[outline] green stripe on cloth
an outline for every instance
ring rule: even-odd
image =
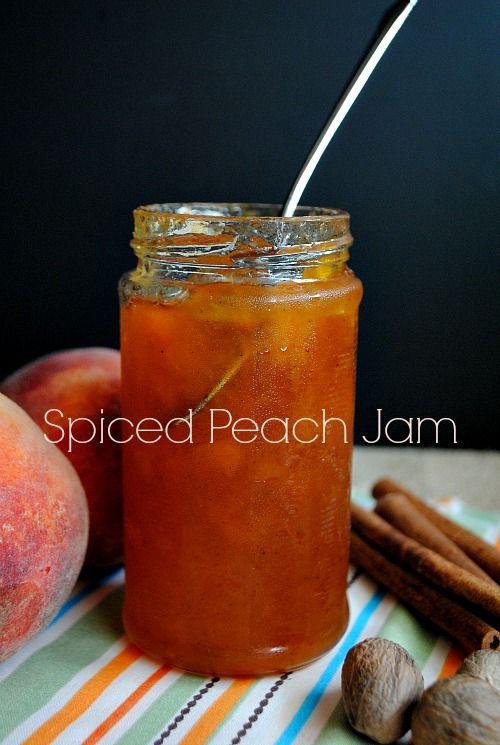
[[[437,641],[437,635],[423,627],[416,618],[412,616],[408,610],[400,605],[396,605],[377,634],[379,636],[401,644],[415,659],[420,668],[424,666],[434,648]],[[337,705],[327,723],[316,740],[314,745],[366,745],[367,739],[359,735],[351,729],[347,721],[341,700]]]
[[[47,703],[53,695],[74,677],[78,672],[101,656],[123,633],[121,614],[123,588],[118,588],[97,605],[59,637],[36,652],[11,673],[0,685],[0,702],[4,702],[5,706],[0,705],[0,739],[5,737],[22,722]]]
[[[488,523],[485,519],[485,514],[475,513],[473,509],[468,508],[467,510],[464,509],[463,513],[453,514],[449,515],[449,517],[462,526],[468,529],[480,537],[484,539],[491,525],[496,523]]]
[[[415,659],[418,665],[422,668],[428,659],[437,642],[438,635],[429,628],[423,626],[419,620],[415,617],[404,606],[396,605],[378,635],[396,642],[407,649]]]
[[[115,745],[136,745],[150,742],[161,730],[166,728],[169,722],[196,691],[206,685],[206,681],[202,678],[188,675],[183,675],[162,694],[158,698],[127,731],[123,736],[116,741]],[[190,713],[194,724],[196,720],[196,706]]]
[[[354,731],[349,724],[342,704],[340,702],[336,707],[332,715],[318,737],[315,741],[315,745],[368,745],[370,740]]]

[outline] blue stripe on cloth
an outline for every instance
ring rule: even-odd
[[[368,621],[383,600],[385,593],[381,592],[376,592],[361,611],[349,631],[343,639],[337,652],[323,672],[314,686],[304,700],[302,704],[285,730],[278,739],[275,745],[290,745],[311,715],[329,683],[346,657],[347,653],[356,641]]]
[[[101,577],[97,580],[90,582],[78,592],[69,598],[49,624],[50,627],[54,624],[72,608],[76,605],[83,599],[93,593],[97,589],[106,584],[110,581],[124,569],[120,566],[108,574]]]

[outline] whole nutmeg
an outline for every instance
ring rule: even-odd
[[[412,737],[414,745],[491,745],[500,745],[500,694],[487,682],[479,678],[461,674],[437,682],[424,692],[422,699],[414,711],[412,719]]]
[[[370,638],[359,643],[349,650],[342,669],[342,694],[345,711],[350,724],[354,729],[380,743],[392,743],[408,731],[410,725],[411,711],[422,695],[424,685],[422,675],[411,655],[398,644],[382,638]]]
[[[500,694],[500,652],[489,649],[481,649],[473,652],[465,658],[460,668],[458,669],[457,674],[465,674],[485,680],[492,685]]]

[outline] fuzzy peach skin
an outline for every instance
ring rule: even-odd
[[[123,547],[122,536],[121,451],[119,444],[105,435],[100,443],[100,418],[106,423],[119,416],[120,404],[120,355],[117,350],[96,347],[69,350],[53,353],[38,359],[16,371],[1,384],[0,391],[18,403],[41,427],[52,443],[61,438],[57,446],[68,457],[78,473],[87,497],[90,517],[89,543],[85,563],[87,568],[98,569],[118,563],[122,558]],[[77,419],[88,418],[97,426],[97,435],[84,445],[71,441],[70,453],[68,430],[70,417],[73,421],[72,430],[73,437],[79,440],[91,439],[92,429],[88,422],[73,422]],[[58,409],[63,415],[53,412],[45,418],[50,409]],[[118,431],[115,427],[113,436],[119,439]],[[56,427],[64,427],[64,437],[61,430]]]
[[[84,491],[74,468],[55,446],[46,441],[40,428],[20,407],[4,395],[0,394],[0,661],[11,655],[50,621],[68,597],[81,569],[86,551],[88,532],[88,511]]]

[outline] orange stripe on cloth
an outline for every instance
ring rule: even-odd
[[[224,692],[204,713],[185,737],[181,740],[179,745],[204,745],[209,737],[217,728],[233,707],[244,695],[254,683],[256,679],[236,679]]]
[[[83,685],[64,706],[35,731],[30,737],[23,741],[22,745],[48,745],[91,706],[94,702],[113,681],[126,669],[142,655],[141,651],[132,644],[128,644],[125,649],[113,658]]]
[[[452,646],[449,651],[445,659],[438,677],[440,679],[453,676],[463,660],[465,655],[458,647]]]
[[[132,709],[135,705],[156,683],[170,671],[170,667],[162,666],[151,675],[128,696],[88,737],[83,741],[81,745],[93,745],[96,743]]]

